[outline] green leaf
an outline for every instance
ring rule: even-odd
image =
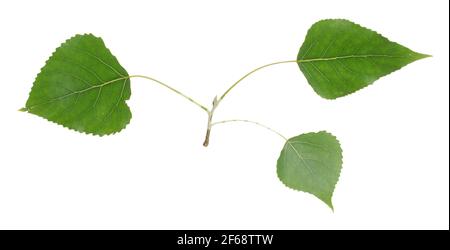
[[[131,118],[131,111],[125,102],[131,95],[129,75],[107,48],[101,38],[96,37],[91,34],[77,35],[69,39],[54,52],[36,78],[25,107],[20,109],[39,116],[68,128],[81,132],[103,135],[111,134],[122,130],[129,122]]]
[[[429,56],[423,54],[417,53],[401,45],[391,41],[377,33],[352,22],[346,20],[334,19],[320,21],[314,24],[309,30],[297,56],[298,64],[301,70],[316,93],[322,97],[328,99],[333,99],[347,95],[363,88],[369,85],[379,78],[399,69],[404,66],[410,63]]]
[[[332,200],[331,200],[334,189],[339,177],[342,165],[342,151],[338,140],[332,135],[324,131],[314,133],[305,133],[287,140],[281,152],[277,162],[277,173],[279,178],[286,186],[296,190],[311,193],[324,202],[333,210]]]

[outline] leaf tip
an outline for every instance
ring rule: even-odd
[[[433,56],[432,55],[420,53],[414,52],[414,54],[412,55],[416,61],[417,60],[428,58]]]
[[[328,201],[324,201],[326,204],[332,211],[334,214],[334,207],[331,200],[331,196],[330,199]]]
[[[28,110],[28,108],[24,107],[21,108],[17,111],[23,112],[27,112]]]

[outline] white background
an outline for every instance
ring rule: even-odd
[[[1,1],[0,6],[0,67],[2,76],[0,97],[0,229],[346,229],[449,229],[449,66],[448,1],[206,1],[167,1]],[[207,105],[233,82],[255,67],[275,61],[295,59],[306,32],[313,23],[323,18],[345,18],[377,31],[394,41],[434,57],[416,62],[378,81],[373,85],[347,97],[332,101],[325,100],[315,94],[295,64],[273,66],[253,75],[231,92],[216,112],[216,120],[238,118],[255,120],[275,128],[288,137],[311,131],[327,130],[339,137],[344,153],[344,166],[333,198],[335,212],[311,195],[285,188],[276,176],[276,161],[284,142],[269,131],[247,124],[231,124],[214,127],[209,148],[202,147],[207,115],[191,103],[146,80],[133,78],[130,104],[133,114],[131,124],[120,134],[102,138],[76,133],[32,115],[16,111],[25,103],[34,79],[45,61],[59,44],[74,34],[90,32],[100,36],[130,74],[150,75],[168,83]]]

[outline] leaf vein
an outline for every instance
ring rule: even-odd
[[[85,50],[78,47],[72,46],[73,47],[69,47],[71,46],[67,47],[67,48],[74,51],[78,51],[95,59],[101,63],[105,66],[106,66],[116,74],[123,77],[125,75],[123,75],[119,72],[112,66],[107,63],[97,56]]]

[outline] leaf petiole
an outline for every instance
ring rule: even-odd
[[[172,91],[188,100],[197,106],[205,111],[209,114],[210,112],[208,108],[196,101],[192,98],[172,87],[158,80],[151,77],[146,76],[142,75],[130,75],[129,78],[142,78],[153,81],[171,90]]]
[[[220,103],[228,93],[237,85],[243,80],[252,74],[264,68],[275,65],[288,63],[299,62],[298,60],[289,60],[285,61],[281,61],[275,62],[268,64],[264,65],[254,69],[243,76],[237,81],[228,88],[221,97],[220,96],[219,103]]]
[[[211,124],[211,127],[216,125],[221,124],[233,122],[241,122],[254,124],[261,127],[266,129],[276,134],[282,138],[286,141],[288,141],[287,137],[286,137],[279,132],[265,125],[258,122],[253,121],[249,120],[241,119],[233,119],[229,120],[226,120],[215,122]]]

